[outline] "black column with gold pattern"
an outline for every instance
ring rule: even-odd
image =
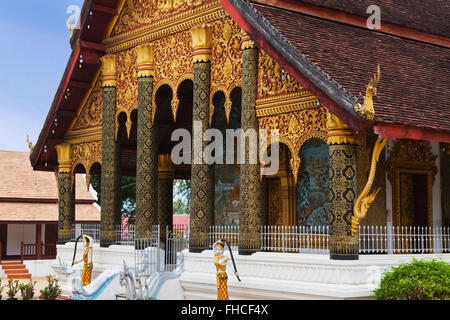
[[[173,227],[173,189],[174,169],[173,164],[171,158],[169,154],[160,154],[158,157],[158,222],[160,226],[160,237],[163,242],[166,238],[166,226],[171,231]]]
[[[194,66],[193,101],[193,144],[191,170],[191,203],[190,226],[190,243],[189,248],[190,252],[198,252],[212,248],[209,238],[209,229],[214,221],[214,198],[215,194],[214,185],[214,166],[205,164],[202,155],[207,143],[202,140],[201,150],[196,150],[196,145],[195,140],[204,134],[205,130],[209,128],[209,116],[211,68],[211,46],[210,31],[209,27],[199,27],[192,29],[192,39]],[[201,128],[197,128],[199,132],[196,132],[196,123],[201,124]]]
[[[144,238],[150,238],[152,234],[152,226],[158,224],[158,194],[157,167],[158,157],[157,130],[156,123],[153,122],[153,84],[154,68],[153,51],[151,45],[143,45],[136,48],[138,69],[138,116],[137,139],[136,180],[136,229],[137,237]]]
[[[245,164],[240,164],[240,206],[239,229],[239,254],[248,255],[260,250],[260,234],[265,215],[265,202],[263,182],[260,179],[260,167],[259,158],[256,164],[249,163],[249,150],[249,143],[245,143]],[[258,71],[258,50],[253,42],[247,34],[244,34],[242,47],[243,51],[242,101],[241,129],[245,131],[250,129],[258,132],[259,126],[256,114],[257,81]]]
[[[72,228],[75,222],[75,192],[74,181],[72,181],[71,167],[71,148],[70,144],[64,143],[55,146],[58,157],[57,186],[58,184],[58,244],[63,244],[72,240]]]
[[[329,111],[327,119],[329,154],[329,199],[331,207],[329,249],[330,247],[330,259],[335,260],[357,260],[359,257],[359,252],[358,233],[352,236],[351,229],[351,221],[353,214],[353,209],[357,194],[357,142],[351,129],[337,117]]]
[[[116,225],[120,224],[121,210],[121,195],[120,184],[121,178],[120,167],[120,144],[115,141],[116,89],[115,74],[115,56],[109,55],[102,57],[103,91],[103,111],[102,134],[102,159],[101,182],[101,212],[100,235],[100,246],[105,247],[114,244],[116,239],[115,230]]]

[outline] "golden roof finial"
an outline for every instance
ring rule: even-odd
[[[29,137],[29,134],[27,134],[27,143],[30,151],[30,155],[33,151],[34,149],[33,143],[30,141]]]
[[[358,115],[367,120],[373,120],[375,113],[373,105],[373,96],[377,96],[377,86],[380,80],[380,64],[377,68],[377,73],[370,80],[368,86],[367,86],[363,104],[358,103],[358,102],[354,105],[354,109]]]
[[[70,34],[69,40],[71,39],[74,33],[75,27],[75,26],[70,16],[69,16],[67,20],[68,26],[69,26]]]

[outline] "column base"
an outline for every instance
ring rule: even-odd
[[[330,260],[359,260],[359,255],[335,255],[331,254],[330,256]]]
[[[256,250],[240,249],[238,251],[239,256],[240,255],[246,255],[248,256],[253,254],[257,252]]]
[[[106,248],[117,243],[113,242],[115,241],[109,242],[104,242],[100,241],[100,247],[105,248]]]

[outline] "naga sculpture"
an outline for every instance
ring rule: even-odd
[[[97,298],[102,294],[104,290],[111,282],[114,278],[122,272],[120,269],[108,269],[95,278],[89,285],[85,286],[84,287],[80,276],[76,273],[75,269],[68,265],[63,262],[60,257],[58,257],[59,265],[60,269],[68,276],[72,276],[72,292],[75,296],[74,297],[75,300],[93,300]],[[113,297],[113,294],[109,295]]]
[[[139,269],[131,268],[124,263],[124,271],[120,273],[120,284],[125,287],[126,290],[127,300],[142,300],[155,299],[163,283],[167,280],[179,277],[183,271],[184,261],[184,256],[180,251],[177,255],[177,263],[176,268],[173,272],[165,271],[159,271],[154,273],[146,279],[144,278],[143,274],[147,264],[143,262],[143,267]]]
[[[364,99],[363,104],[357,102],[354,106],[354,109],[359,116],[366,120],[373,120],[375,113],[373,105],[373,96],[377,96],[377,85],[379,84],[380,76],[380,67],[378,64],[377,73],[370,80],[368,85],[366,89],[366,93]]]
[[[370,206],[374,201],[380,189],[379,187],[374,193],[369,194],[371,188],[374,180],[376,170],[376,166],[381,152],[384,148],[388,139],[379,137],[378,138],[375,144],[372,156],[370,171],[368,180],[363,190],[356,200],[354,206],[354,213],[352,217],[351,229],[352,235],[356,234],[360,221],[365,217],[368,210]]]

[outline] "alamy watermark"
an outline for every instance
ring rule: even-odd
[[[264,166],[263,175],[272,175],[277,173],[279,168],[279,130],[270,130],[270,140],[266,129],[257,130],[249,129],[245,130],[239,129],[225,129],[225,138],[222,131],[214,128],[206,129],[203,133],[201,121],[194,121],[193,126],[192,134],[186,129],[177,129],[172,132],[171,141],[179,142],[173,148],[171,154],[172,161],[175,165],[186,164],[255,164],[260,163]],[[260,148],[265,145],[265,141],[270,141],[269,147]],[[245,152],[245,146],[248,146],[248,152]]]
[[[67,7],[66,12],[68,14],[68,18],[66,22],[67,27],[69,30],[76,29],[80,29],[80,16],[81,10],[79,6],[77,5],[71,5]]]
[[[374,30],[378,30],[381,29],[381,10],[379,6],[375,5],[371,5],[367,8],[366,13],[370,14],[370,15],[366,21],[366,25],[368,29]]]

